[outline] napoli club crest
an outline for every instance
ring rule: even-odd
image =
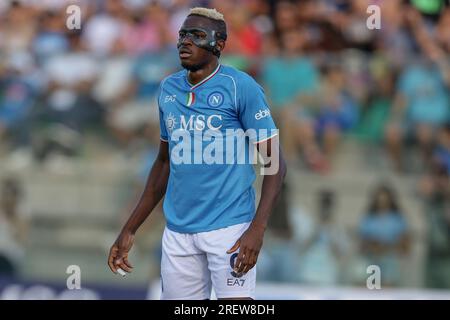
[[[224,100],[224,97],[222,93],[217,91],[212,93],[208,96],[207,102],[210,107],[218,107],[222,105]]]

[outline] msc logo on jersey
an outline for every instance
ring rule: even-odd
[[[210,94],[207,99],[208,105],[212,107],[217,107],[223,104],[224,98],[223,94],[217,91]]]
[[[207,117],[206,115],[196,115],[198,116],[190,115],[188,121],[184,115],[181,115],[180,120],[180,128],[184,130],[190,130],[188,131],[197,130],[202,130],[206,129],[213,130],[219,130],[222,126],[222,115],[211,115]]]
[[[266,117],[270,116],[270,110],[268,109],[262,110],[260,109],[255,115],[255,119],[258,120],[262,119]]]

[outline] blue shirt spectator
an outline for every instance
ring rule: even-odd
[[[387,245],[393,245],[397,243],[406,232],[407,226],[404,217],[397,212],[393,211],[386,211],[386,212],[379,214],[370,213],[364,217],[360,224],[360,235],[365,240],[378,242]]]
[[[424,123],[435,125],[440,125],[449,120],[449,100],[448,91],[440,73],[436,68],[431,68],[424,65],[412,64],[406,67],[399,80],[398,89],[401,94],[406,98],[406,113],[407,119],[411,124]]]
[[[7,78],[6,78],[2,86],[4,87],[0,100],[0,124],[7,128],[12,127],[18,123],[26,117],[33,104],[34,95],[32,86],[20,76],[12,76]]]
[[[267,60],[263,68],[262,76],[268,92],[268,95],[272,102],[274,108],[280,108],[291,102],[297,97],[304,93],[309,93],[317,89],[319,85],[319,73],[315,65],[309,58],[303,57],[288,59],[281,57],[275,57]]]
[[[388,286],[397,285],[401,282],[401,267],[400,262],[401,254],[409,252],[409,244],[408,229],[406,221],[398,204],[393,190],[388,185],[381,185],[376,190],[373,196],[369,207],[359,226],[359,231],[362,247],[362,254],[366,261],[367,265],[378,265],[382,271],[384,284]]]
[[[156,93],[157,93],[161,80],[173,70],[175,66],[179,65],[179,61],[174,61],[175,54],[160,53],[147,53],[138,57],[133,68],[133,73],[137,83],[136,99],[146,99],[153,98]]]

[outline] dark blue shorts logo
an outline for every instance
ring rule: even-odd
[[[224,100],[224,97],[222,93],[216,91],[216,92],[211,93],[208,97],[207,101],[209,106],[214,107],[218,107],[222,105]]]
[[[235,260],[237,259],[238,253],[235,253],[231,255],[230,260],[230,264],[232,271],[234,268]],[[243,273],[239,274],[234,271],[233,271],[230,273],[233,277],[238,278],[239,278],[243,276]]]

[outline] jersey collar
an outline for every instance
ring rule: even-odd
[[[198,83],[194,85],[192,85],[189,81],[187,77],[188,73],[186,73],[186,78],[187,82],[191,88],[190,89],[191,91],[203,84],[215,76],[218,72],[221,66],[221,64],[219,63],[216,69],[209,75],[201,81]]]

